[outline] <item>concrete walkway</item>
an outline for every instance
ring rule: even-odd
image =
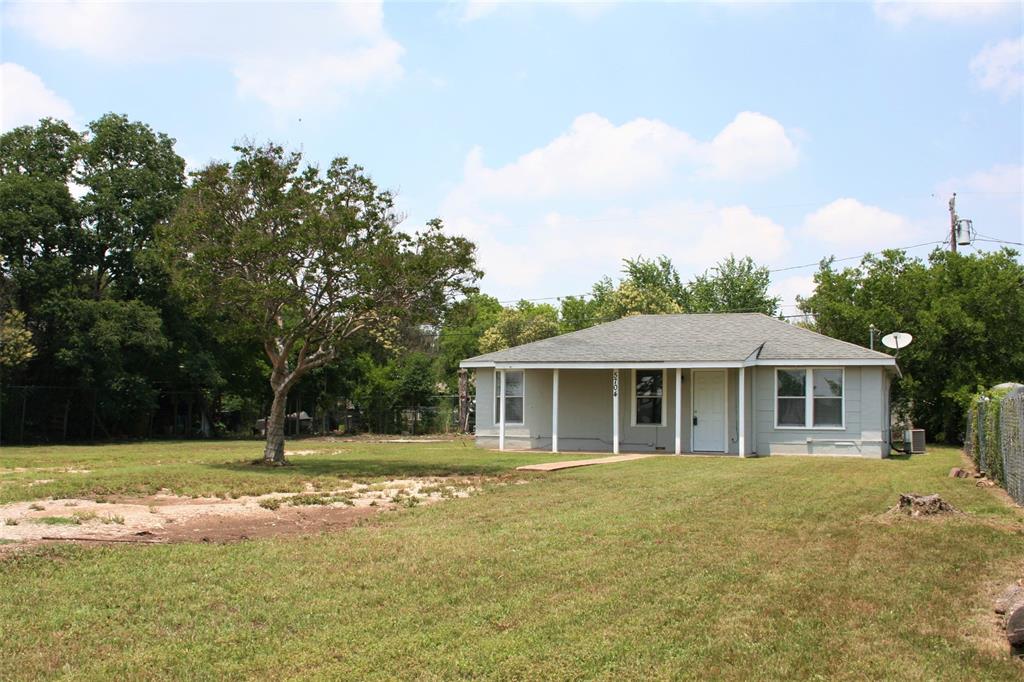
[[[517,467],[517,470],[524,471],[555,471],[565,469],[594,465],[629,461],[651,457],[656,455],[640,454],[630,454],[628,455],[609,456],[591,459],[573,460],[528,465]]]

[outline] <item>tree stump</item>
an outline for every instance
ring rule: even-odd
[[[1024,656],[1024,604],[1018,604],[1014,610],[1009,614],[1006,624],[1006,632],[1007,638],[1011,647],[1011,651],[1014,656]]]
[[[943,500],[938,494],[922,495],[907,493],[901,494],[895,510],[913,517],[957,513],[956,509],[951,505]]]
[[[996,614],[1004,615],[1012,611],[1017,607],[1024,606],[1024,586],[1015,583],[1004,590],[996,600],[994,608]]]

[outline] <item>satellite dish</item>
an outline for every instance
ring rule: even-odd
[[[884,346],[897,351],[908,346],[912,342],[913,338],[911,334],[899,332],[895,332],[884,336],[881,341]]]

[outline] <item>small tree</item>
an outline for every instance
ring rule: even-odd
[[[228,338],[260,340],[269,363],[273,401],[267,425],[264,463],[283,464],[286,399],[291,388],[311,370],[332,361],[345,341],[363,332],[391,344],[402,324],[435,321],[454,296],[472,291],[472,284],[481,274],[475,267],[475,245],[466,239],[443,234],[440,220],[430,221],[424,230],[411,235],[399,230],[392,194],[378,189],[361,167],[337,157],[324,174],[314,166],[302,166],[301,155],[272,144],[235,146],[240,158],[234,164],[214,163],[194,175],[194,181],[173,221],[161,231],[160,241],[184,293],[222,320]]]
[[[732,311],[759,312],[771,316],[777,314],[781,298],[769,295],[770,275],[768,268],[756,265],[750,256],[738,259],[731,255],[713,268],[698,276],[688,283],[686,290],[686,308],[691,312],[728,312]]]

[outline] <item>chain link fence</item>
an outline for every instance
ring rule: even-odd
[[[138,438],[203,438],[221,436],[261,438],[265,432],[264,416],[269,412],[269,400],[243,409],[228,410],[199,390],[159,387],[150,395],[144,396],[132,407],[126,407],[123,398],[115,407],[102,391],[74,387],[5,385],[0,388],[0,445],[91,442]],[[365,407],[345,398],[315,400],[308,396],[289,396],[285,429],[288,436],[369,433],[400,435],[451,434],[464,432],[473,428],[472,398],[460,424],[459,398],[456,394],[431,396],[421,405],[391,405],[384,399],[372,399]]]
[[[1024,386],[1017,384],[1003,384],[975,397],[969,409],[965,442],[965,449],[980,471],[1003,486],[1017,503],[1024,505]]]
[[[1000,411],[1000,439],[1005,477],[1005,486],[1011,497],[1020,504],[1024,505],[1024,388],[1018,388],[1003,399]]]

